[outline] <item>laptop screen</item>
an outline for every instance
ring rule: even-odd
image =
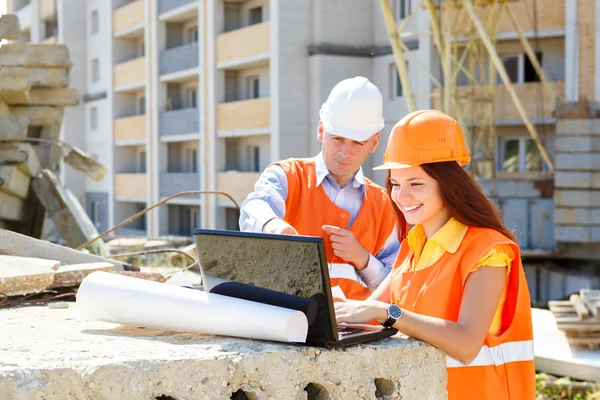
[[[238,282],[289,294],[317,300],[319,304],[316,321],[309,327],[309,338],[330,341],[332,334],[330,315],[327,305],[327,298],[321,264],[321,257],[325,257],[321,238],[301,236],[273,235],[232,231],[194,229],[198,259],[205,274],[211,277]]]

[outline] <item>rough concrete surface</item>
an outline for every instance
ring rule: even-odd
[[[260,341],[143,329],[86,320],[78,316],[72,304],[68,309],[51,309],[47,306],[24,307],[0,310],[0,397],[4,400],[42,399],[47,400],[153,400],[230,399],[237,391],[236,399],[401,399],[436,400],[446,398],[445,354],[428,345],[398,336],[342,350],[330,350]]]

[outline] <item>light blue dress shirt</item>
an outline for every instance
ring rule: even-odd
[[[286,213],[286,201],[288,193],[287,178],[284,169],[277,165],[272,165],[263,172],[254,187],[254,192],[250,193],[242,204],[239,222],[241,231],[261,232],[265,223],[274,218],[283,218]],[[364,178],[362,167],[358,170],[352,182],[343,188],[340,187],[328,171],[321,152],[315,159],[315,169],[317,177],[317,186],[322,185],[324,190],[328,197],[333,203],[351,214],[348,227],[353,223],[362,205],[365,193]],[[370,256],[367,267],[357,272],[368,287],[372,290],[376,289],[387,276],[391,270],[400,246],[397,236],[397,231],[395,227],[378,254]]]

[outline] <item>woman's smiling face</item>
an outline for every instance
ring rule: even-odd
[[[390,181],[392,185],[392,190],[391,197],[403,214],[408,224],[413,225],[422,224],[429,238],[451,218],[444,204],[441,194],[440,187],[436,180],[427,174],[420,166],[407,168],[397,169],[392,169],[390,173]]]

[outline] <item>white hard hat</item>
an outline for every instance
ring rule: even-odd
[[[331,134],[344,137],[358,141],[364,141],[384,129],[383,107],[382,95],[378,88],[366,78],[358,76],[340,82],[333,88],[327,100],[320,109],[320,118],[325,131]]]

